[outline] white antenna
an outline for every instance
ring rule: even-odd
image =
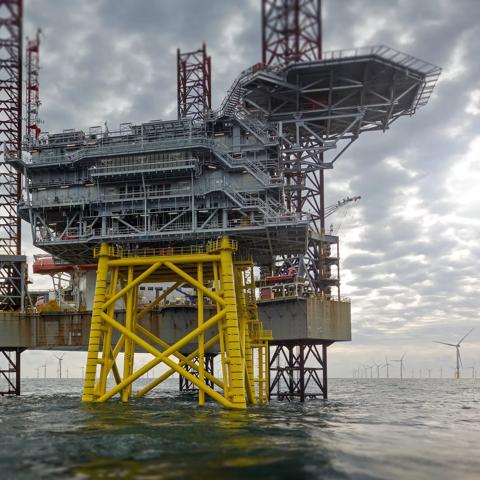
[[[460,348],[461,344],[465,339],[473,330],[473,328],[463,336],[457,344],[453,344],[439,341],[434,341],[432,342],[442,344],[444,345],[451,346],[456,348],[456,361],[455,378],[458,379],[460,378],[460,367],[463,366],[462,363],[460,352]]]

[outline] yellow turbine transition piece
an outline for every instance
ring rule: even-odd
[[[234,261],[233,254],[237,248],[236,242],[227,238],[209,243],[206,248],[194,247],[178,249],[145,250],[141,252],[127,252],[103,243],[94,253],[99,258],[84,386],[82,400],[86,402],[105,402],[118,393],[125,403],[132,394],[132,383],[161,363],[169,369],[134,394],[141,397],[176,372],[198,388],[200,405],[204,405],[206,394],[227,408],[243,409],[248,404],[267,403],[269,399],[268,341],[272,332],[264,330],[257,313],[253,267],[252,262]],[[140,324],[140,320],[163,301],[181,285],[188,285],[197,291],[197,326],[171,346]],[[147,306],[139,310],[138,289],[141,284],[155,282],[174,283],[171,287]],[[205,352],[217,344],[221,367],[220,379],[204,369]],[[134,359],[136,346],[154,358],[134,372]],[[116,318],[116,305],[121,299],[125,307],[124,322]],[[186,356],[181,349],[195,340],[197,344],[196,350]],[[215,306],[211,318],[204,318],[206,301]],[[107,389],[107,379],[112,371],[116,384],[113,388]],[[122,350],[124,354],[123,369],[117,365],[117,356]],[[112,346],[113,331],[119,335],[118,341]],[[209,338],[206,342],[206,331]]]

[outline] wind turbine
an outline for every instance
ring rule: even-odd
[[[374,361],[374,363],[377,369],[377,378],[380,378],[380,370],[381,366],[382,365],[378,364]]]
[[[400,379],[403,379],[403,374],[404,364],[403,360],[405,356],[405,352],[400,359],[394,360],[392,361],[399,362],[400,364]]]
[[[393,365],[389,364],[388,359],[389,358],[385,357],[386,363],[382,366],[383,367],[381,368],[386,367],[386,378],[389,378],[389,367]]]
[[[472,371],[472,379],[475,379],[476,377],[476,369],[475,365],[471,365],[473,366],[464,367],[467,369],[471,369]]]
[[[62,361],[65,354],[60,355],[62,356],[55,356],[55,358],[57,358],[59,362],[59,377],[61,380],[62,376]]]
[[[47,364],[45,363],[44,365],[40,366],[40,368],[44,368],[44,379],[46,379],[46,374]]]
[[[432,342],[442,344],[444,345],[451,346],[456,348],[456,361],[455,378],[458,379],[460,378],[460,368],[462,364],[460,353],[460,346],[463,341],[473,330],[473,327],[468,333],[463,336],[457,344],[453,344],[439,341],[434,341]]]

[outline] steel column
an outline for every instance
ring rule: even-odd
[[[4,358],[7,363],[5,368],[0,367],[0,386],[0,395],[20,395],[21,389],[21,354],[26,348],[13,347],[11,348],[0,348],[0,359]],[[6,381],[6,389],[3,389],[3,386]]]

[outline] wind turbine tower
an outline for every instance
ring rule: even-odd
[[[453,344],[445,342],[439,341],[434,341],[432,342],[442,344],[444,345],[451,346],[456,348],[456,359],[455,378],[458,379],[460,378],[460,368],[462,365],[461,357],[460,352],[460,348],[461,344],[465,339],[473,330],[473,328],[463,336],[457,344]]]
[[[64,355],[63,353],[61,356],[55,356],[57,359],[59,363],[59,368],[58,372],[60,380],[62,377],[62,362]]]
[[[392,366],[388,361],[388,359],[389,358],[385,357],[386,362],[385,363],[381,368],[386,367],[386,378],[389,378],[389,367]]]
[[[403,361],[405,356],[405,352],[399,360],[394,360],[392,361],[399,362],[400,366],[400,379],[403,379],[403,375],[404,363]]]

